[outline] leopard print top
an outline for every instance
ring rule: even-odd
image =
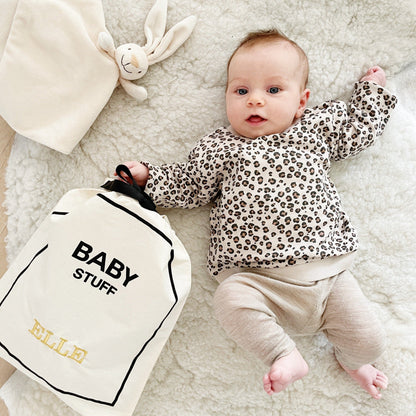
[[[208,259],[208,269],[214,277],[222,270],[235,267],[262,268],[282,267],[349,253],[357,250],[357,234],[344,210],[334,185],[329,176],[330,160],[340,160],[356,154],[374,143],[375,138],[381,134],[397,101],[396,97],[380,86],[369,82],[360,82],[355,85],[353,94],[348,104],[338,101],[330,101],[316,107],[306,109],[303,117],[283,133],[250,139],[237,136],[226,128],[220,128],[200,140],[193,149],[185,163],[169,164],[157,166],[144,162],[149,168],[149,178],[146,189],[157,205],[164,207],[176,207],[191,208],[213,202],[210,217],[211,232]]]

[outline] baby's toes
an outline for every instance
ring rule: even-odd
[[[381,373],[379,374],[378,374],[374,383],[375,385],[376,386],[382,389],[386,389],[388,385],[388,380],[387,376],[384,375],[386,374]]]
[[[266,393],[270,395],[273,394],[272,385],[271,380],[269,374],[265,374],[265,375],[263,378],[263,386]]]

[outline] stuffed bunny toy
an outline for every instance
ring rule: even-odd
[[[135,84],[130,81],[142,78],[146,73],[149,66],[167,58],[175,52],[186,40],[190,35],[196,23],[196,18],[193,16],[189,16],[175,25],[165,34],[167,11],[167,0],[156,0],[145,21],[144,30],[147,42],[144,47],[132,43],[124,44],[116,48],[111,35],[106,32],[100,32],[98,40],[99,46],[111,56],[118,65],[120,74],[119,81],[126,92],[140,102],[144,101],[147,97],[147,92],[145,88]]]

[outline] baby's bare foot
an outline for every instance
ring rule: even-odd
[[[365,390],[375,399],[380,399],[382,396],[379,389],[386,389],[388,384],[388,379],[386,375],[382,372],[378,370],[370,364],[366,364],[356,370],[350,370],[344,367],[343,367],[346,372]]]
[[[264,390],[269,394],[277,393],[283,390],[291,384],[305,376],[308,372],[308,366],[307,364],[297,349],[296,349],[286,356],[280,358],[274,362],[269,372],[263,377]]]

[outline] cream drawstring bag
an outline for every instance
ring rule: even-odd
[[[103,185],[105,189],[76,189],[66,193],[31,238],[0,281],[0,355],[25,374],[53,392],[76,411],[85,416],[127,416],[132,414],[150,373],[178,318],[190,289],[191,280],[190,261],[186,251],[167,221],[155,211],[153,201],[134,183],[114,179]],[[121,165],[116,169],[119,174],[131,175],[128,169]]]

